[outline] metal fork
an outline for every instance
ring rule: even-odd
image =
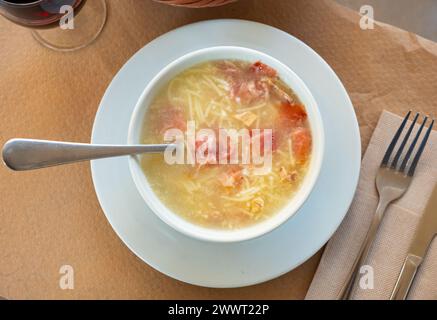
[[[355,284],[358,280],[357,276],[361,267],[367,258],[374,241],[375,236],[386,209],[389,204],[400,197],[405,193],[409,186],[434,124],[433,119],[412,161],[410,159],[428,118],[425,116],[421,125],[409,147],[402,160],[401,159],[405,148],[415,125],[419,117],[419,113],[416,114],[391,162],[390,161],[395,148],[411,114],[409,110],[387,149],[377,174],[376,181],[376,185],[379,195],[379,202],[374,216],[358,255],[349,274],[348,279],[339,294],[339,298],[344,299],[349,299]]]

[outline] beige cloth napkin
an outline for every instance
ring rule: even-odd
[[[328,244],[324,252],[312,283],[305,299],[336,299],[364,239],[377,205],[378,196],[375,184],[376,173],[388,145],[401,122],[402,118],[391,113],[384,111],[374,132],[362,162],[360,179],[355,197],[346,217]],[[366,264],[372,267],[374,275],[373,289],[354,288],[351,299],[388,299],[395,284],[414,233],[437,179],[437,132],[433,130],[414,177],[412,183],[404,196],[389,206],[385,214]],[[408,299],[437,299],[437,239],[434,240],[423,263],[417,274],[409,295]]]

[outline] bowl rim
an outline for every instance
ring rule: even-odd
[[[304,180],[296,192],[280,210],[265,220],[250,226],[231,230],[214,229],[197,225],[185,219],[166,206],[158,197],[151,187],[139,163],[140,156],[129,156],[129,168],[136,187],[148,207],[165,223],[174,229],[190,237],[200,240],[225,243],[230,242],[239,242],[254,239],[264,235],[274,230],[287,221],[296,214],[308,198],[317,182],[323,162],[325,142],[323,122],[319,110],[317,102],[308,88],[300,77],[286,65],[277,59],[263,52],[241,46],[212,46],[189,52],[179,57],[160,70],[145,87],[132,113],[128,130],[128,144],[138,143],[139,137],[138,133],[141,134],[143,118],[149,107],[146,100],[152,101],[161,87],[168,82],[163,80],[171,74],[170,79],[182,71],[202,62],[220,60],[208,57],[215,53],[224,53],[228,55],[228,59],[233,55],[229,52],[240,54],[248,54],[258,57],[254,59],[237,58],[251,62],[260,60],[274,66],[283,81],[293,90],[300,100],[304,100],[313,139],[311,162]],[[189,60],[196,60],[181,68]],[[288,82],[293,81],[293,86]],[[299,94],[295,89],[298,87]],[[159,85],[160,81],[165,83]],[[284,80],[283,75],[288,79]]]

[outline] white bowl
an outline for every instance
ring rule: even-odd
[[[128,144],[140,144],[144,117],[148,107],[152,102],[157,92],[175,76],[184,70],[199,63],[213,60],[228,59],[237,59],[252,62],[261,61],[277,70],[279,76],[296,94],[305,106],[312,134],[312,155],[307,173],[299,189],[284,208],[266,220],[251,226],[234,230],[224,230],[207,228],[191,223],[169,209],[162,203],[152,189],[140,165],[140,157],[131,155],[129,162],[131,173],[136,186],[146,203],[157,216],[168,225],[182,233],[197,239],[215,242],[237,242],[252,239],[268,233],[282,224],[295,214],[306,200],[311,192],[319,175],[324,152],[324,134],[322,121],[316,101],[307,87],[299,77],[285,65],[274,58],[258,51],[242,47],[228,46],[220,46],[218,47],[211,47],[192,52],[181,57],[169,64],[154,77],[146,87],[135,108],[130,122],[128,136]]]

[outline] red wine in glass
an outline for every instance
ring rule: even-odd
[[[12,21],[27,27],[53,27],[57,25],[57,22],[67,13],[60,10],[65,5],[70,6],[76,14],[85,2],[85,0],[0,0],[0,9],[3,15]]]
[[[43,45],[51,49],[59,51],[73,51],[87,46],[93,42],[101,33],[106,22],[107,12],[106,0],[95,0],[91,1],[81,0],[0,0],[0,14],[13,22],[29,28],[37,29],[32,32],[35,39]],[[60,22],[65,21],[69,19],[74,20],[73,28],[61,28]]]

